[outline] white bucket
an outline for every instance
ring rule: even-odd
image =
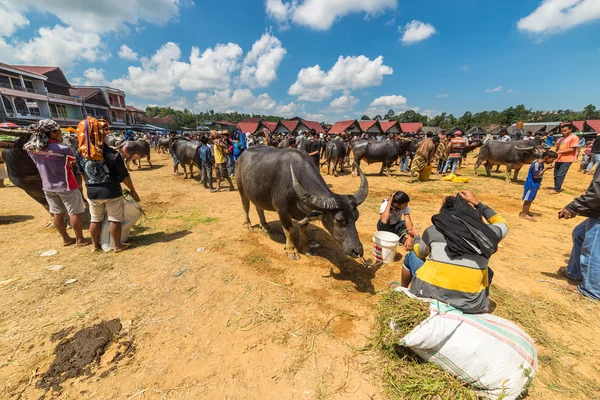
[[[394,233],[382,231],[374,232],[373,241],[374,242],[373,249],[373,254],[376,262],[381,262],[387,264],[391,263],[394,261],[396,254],[396,250],[400,240],[400,237]]]

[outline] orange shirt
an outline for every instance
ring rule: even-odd
[[[561,138],[559,144],[558,142],[557,151],[563,151],[569,149],[570,151],[566,153],[560,154],[560,152],[556,162],[575,162],[577,153],[577,148],[579,144],[579,139],[576,135],[572,134],[565,138]]]

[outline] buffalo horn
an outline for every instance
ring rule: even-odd
[[[516,150],[521,151],[530,151],[534,149],[534,147],[532,146],[525,147],[521,147],[515,146]]]
[[[366,199],[368,195],[369,188],[367,179],[365,175],[358,165],[355,162],[354,166],[355,165],[358,171],[359,175],[361,179],[361,183],[359,188],[357,192],[353,195],[353,197],[357,204],[358,205],[362,204]]]
[[[298,196],[304,203],[313,208],[320,211],[334,210],[339,208],[339,206],[336,199],[332,197],[328,198],[324,198],[318,197],[310,193],[303,188],[297,180],[294,173],[292,165],[290,167],[292,178],[293,187],[295,191]]]

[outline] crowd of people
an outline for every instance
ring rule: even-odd
[[[491,208],[480,201],[472,191],[463,191],[444,200],[439,213],[432,217],[432,225],[419,234],[412,221],[409,195],[401,190],[392,194],[381,203],[377,230],[397,234],[401,244],[408,253],[404,259],[400,285],[409,288],[417,296],[436,298],[469,313],[489,312],[489,288],[494,274],[488,266],[490,257],[497,251],[499,242],[509,233],[506,221]],[[121,222],[123,218],[123,183],[136,201],[139,197],[120,153],[104,143],[110,128],[105,121],[88,117],[78,125],[76,150],[64,143],[61,127],[53,120],[42,120],[30,127],[33,134],[24,147],[39,170],[45,194],[55,226],[65,246],[88,246],[91,242],[94,251],[101,249],[99,240],[103,222],[108,219],[116,253],[127,249],[129,245],[121,243]],[[318,168],[325,140],[313,130],[301,132],[297,136],[275,137],[267,129],[257,136],[240,132],[214,131],[199,134],[198,158],[201,163],[201,182],[205,188],[217,193],[226,180],[230,190],[235,190],[231,176],[235,170],[235,162],[247,148],[260,145],[294,148],[305,152]],[[576,290],[588,297],[600,299],[600,168],[596,168],[595,175],[586,193],[569,204],[558,214],[559,218],[588,217],[573,230],[573,246],[568,266],[559,270],[567,278],[578,283]],[[591,172],[600,162],[600,135],[585,150],[578,137],[573,134],[571,125],[567,124],[561,128],[562,137],[557,140],[549,136],[542,139],[557,150],[546,150],[540,159],[531,164],[524,187],[522,218],[534,221],[531,206],[539,191],[545,173],[554,168],[554,185],[551,193],[560,193],[567,172],[580,153],[585,158],[587,149],[590,163],[584,171]],[[412,157],[411,179],[436,162],[438,173],[455,172],[464,155],[462,151],[469,143],[458,130],[449,138],[442,134],[435,137],[430,132],[423,137]],[[84,177],[91,220],[90,231],[91,241],[84,237],[81,215],[86,211],[76,172]],[[175,174],[179,164],[174,145],[179,139],[177,132],[170,132],[170,146]],[[512,140],[503,129],[497,140],[505,141]],[[67,217],[73,230],[74,238],[67,233]],[[350,140],[348,135],[341,135],[338,140]],[[213,188],[213,169],[215,174],[216,188]]]

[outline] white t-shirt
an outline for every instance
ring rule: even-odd
[[[404,215],[408,215],[410,214],[410,210],[409,206],[405,207],[405,208],[398,210],[391,209],[390,212],[390,216],[388,224],[393,225],[395,225],[404,219]],[[384,199],[380,207],[380,214],[381,214],[386,210],[388,203],[388,199]]]

